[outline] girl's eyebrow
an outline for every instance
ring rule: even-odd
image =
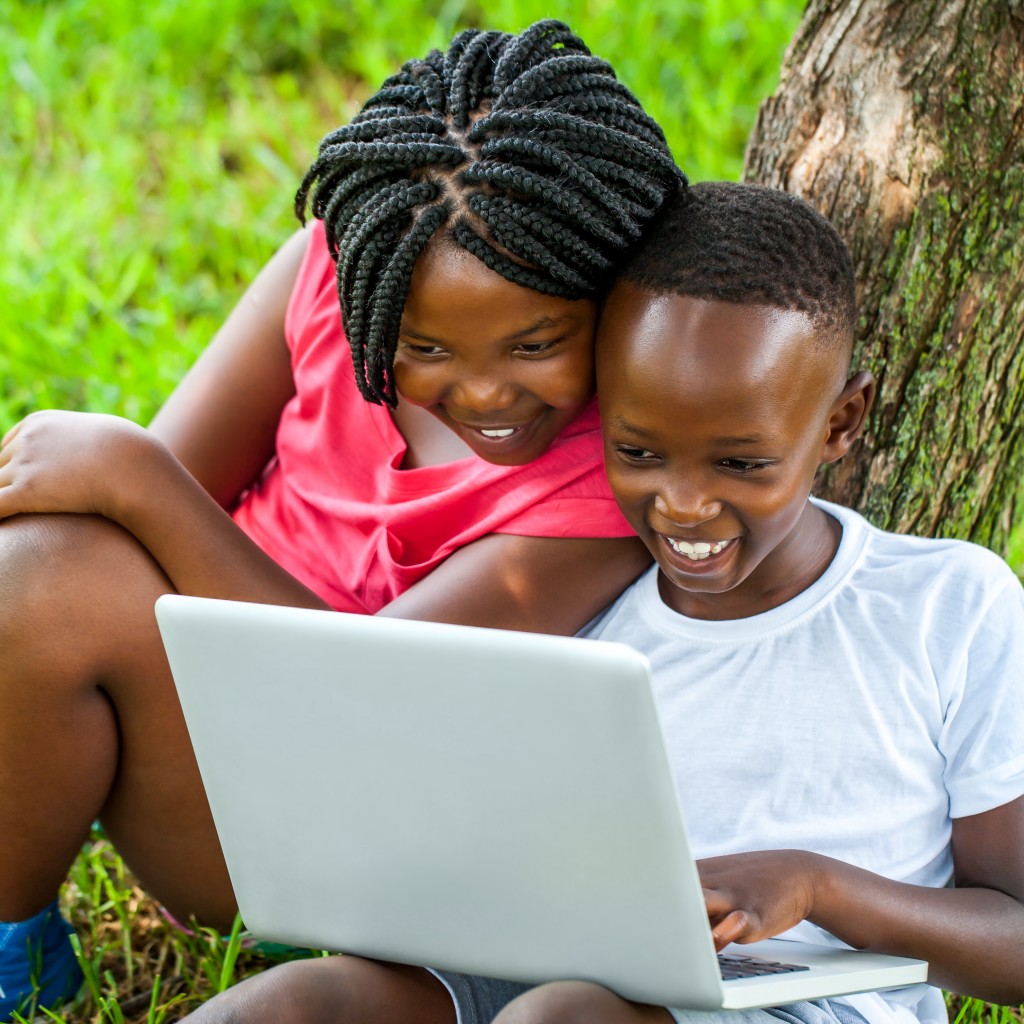
[[[529,336],[541,331],[560,326],[572,321],[574,317],[569,313],[564,316],[555,318],[546,316],[527,327],[508,336],[506,340],[515,341]],[[436,338],[430,335],[403,326],[399,328],[401,334],[413,339],[439,345],[449,344],[445,340]]]
[[[440,339],[435,338],[431,336],[402,326],[400,329],[401,334],[414,339],[431,343],[437,345],[442,345],[446,343]]]
[[[561,317],[554,318],[545,316],[532,325],[509,336],[509,340],[518,340],[540,331],[555,327],[560,326],[573,319],[571,315],[568,314]]]

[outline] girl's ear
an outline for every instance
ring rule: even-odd
[[[821,463],[834,463],[843,457],[863,431],[867,415],[875,397],[876,381],[869,371],[860,371],[848,380],[842,392],[833,405],[828,422],[828,433],[821,453]]]

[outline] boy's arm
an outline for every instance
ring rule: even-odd
[[[699,865],[717,948],[731,941],[752,941],[778,934],[806,918],[854,947],[929,960],[929,983],[996,1003],[1017,1005],[1024,1002],[1024,863],[1024,800],[1024,796],[998,808],[952,821],[952,837],[956,889],[938,889],[900,883],[821,855],[799,851],[768,851],[707,859]]]

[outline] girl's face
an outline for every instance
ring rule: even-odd
[[[521,465],[539,457],[593,396],[593,351],[597,304],[590,300],[571,300],[545,295],[506,280],[467,252],[443,242],[430,244],[416,263],[402,319],[394,369],[400,400],[426,409],[450,429],[482,459],[500,465]]]

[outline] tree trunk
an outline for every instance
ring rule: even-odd
[[[864,442],[822,477],[819,494],[861,509],[876,524],[896,531],[969,538],[1004,553],[1008,533],[1023,508],[1024,430],[1024,20],[1024,0],[811,0],[784,62],[779,90],[763,103],[747,149],[745,178],[802,195],[830,218],[850,246],[857,276],[860,317],[854,366],[873,370],[880,390]]]

